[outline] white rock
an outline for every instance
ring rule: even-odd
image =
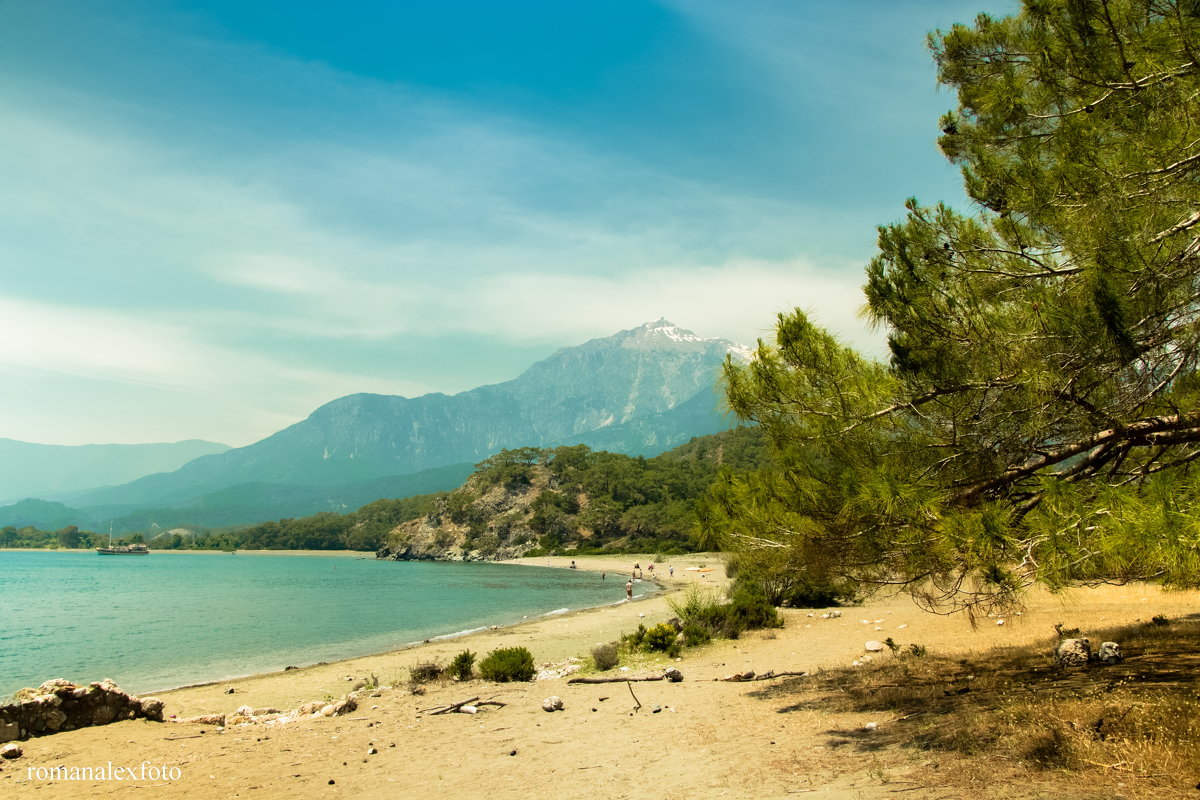
[[[558,696],[550,696],[542,701],[542,707],[544,711],[551,712],[563,709],[563,700]]]
[[[885,646],[883,643],[876,640],[870,640],[865,643],[864,649],[869,652],[881,652]]]
[[[15,743],[8,743],[0,747],[0,757],[7,759],[15,759],[21,757],[23,753],[22,747]]]
[[[996,626],[1001,626],[1005,625],[1005,619],[1001,618],[996,621]]]
[[[873,721],[864,724],[863,727],[864,730],[872,731],[878,729],[878,723]]]

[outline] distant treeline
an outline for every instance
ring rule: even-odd
[[[751,469],[762,462],[762,439],[757,428],[741,428],[721,434],[699,437],[670,452],[650,459],[592,450],[583,445],[546,450],[531,448],[504,451],[480,463],[468,484],[480,487],[501,484],[516,486],[529,481],[534,466],[548,468],[555,476],[557,488],[538,497],[532,524],[544,549],[579,545],[572,533],[582,525],[596,532],[587,548],[600,550],[621,539],[621,548],[673,545],[672,549],[694,549],[695,500],[705,492],[722,465],[738,471]],[[111,538],[114,544],[145,543],[157,550],[342,550],[376,551],[386,540],[389,532],[401,523],[436,513],[445,513],[481,532],[488,524],[469,494],[460,490],[393,499],[380,499],[347,514],[324,512],[300,518],[288,518],[231,529],[177,528],[167,532],[145,531]],[[109,544],[109,534],[68,526],[52,532],[30,526],[0,528],[0,546],[14,548],[93,548]],[[584,508],[576,504],[579,494],[587,498]]]

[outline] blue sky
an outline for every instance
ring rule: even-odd
[[[663,0],[393,2],[286,0],[0,0],[0,400],[0,437],[59,444],[210,439],[240,447],[287,426],[334,397],[362,391],[409,395],[459,391],[508,379],[556,349],[664,317],[703,336],[748,342],[769,334],[777,312],[802,307],[849,343],[877,353],[881,337],[860,320],[862,269],[874,252],[875,226],[900,218],[906,197],[962,203],[959,175],[936,150],[937,118],[954,100],[937,86],[924,35],[987,12],[1011,14],[1015,0],[861,0]]]

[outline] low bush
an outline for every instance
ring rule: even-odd
[[[673,626],[666,623],[660,623],[647,631],[642,641],[645,648],[651,651],[666,652],[675,644],[678,632]]]
[[[495,682],[506,682],[531,681],[536,674],[536,670],[532,655],[529,650],[523,647],[503,648],[492,651],[479,665],[480,674],[483,679]]]
[[[617,666],[619,662],[618,648],[616,643],[606,643],[597,645],[592,649],[591,654],[594,663],[597,669],[601,671],[607,671]]]
[[[684,624],[683,630],[684,644],[689,647],[694,647],[710,643],[713,637],[711,631],[703,625],[693,621]]]
[[[410,677],[412,682],[418,684],[425,683],[441,679],[446,669],[441,665],[433,661],[417,663],[410,668]]]
[[[455,656],[448,669],[449,674],[460,681],[465,681],[470,680],[473,676],[476,655],[468,650],[464,650]]]

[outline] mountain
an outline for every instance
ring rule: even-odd
[[[198,440],[152,444],[95,444],[76,446],[45,445],[0,438],[0,504],[32,497],[61,497],[70,494],[128,482],[149,474],[172,471],[201,456],[223,452],[229,449],[227,445]]]
[[[715,383],[726,354],[745,360],[749,350],[726,340],[704,339],[663,319],[559,351],[509,381],[451,395],[436,393],[413,398],[367,394],[348,395],[320,406],[307,419],[249,446],[199,458],[170,473],[147,476],[123,486],[96,491],[75,499],[75,506],[120,505],[176,506],[191,503],[195,498],[241,484],[262,483],[316,487],[367,480],[480,460],[504,448],[584,443],[627,454],[651,455],[698,436],[730,427],[718,408]]]
[[[421,493],[453,489],[469,471],[469,466],[503,449],[586,444],[592,448],[648,457],[699,436],[730,428],[731,422],[720,410],[715,385],[726,356],[747,361],[749,349],[725,340],[702,338],[663,319],[558,351],[512,380],[451,395],[436,393],[413,398],[367,394],[346,395],[317,408],[308,418],[250,446],[205,454],[171,471],[165,470],[124,483],[76,493],[45,492],[42,499],[63,500],[75,508],[80,526],[116,522],[123,530],[179,524],[236,525],[327,510],[340,511],[409,489]],[[61,508],[44,508],[45,516],[62,521]],[[28,519],[34,509],[26,508],[10,516]]]

